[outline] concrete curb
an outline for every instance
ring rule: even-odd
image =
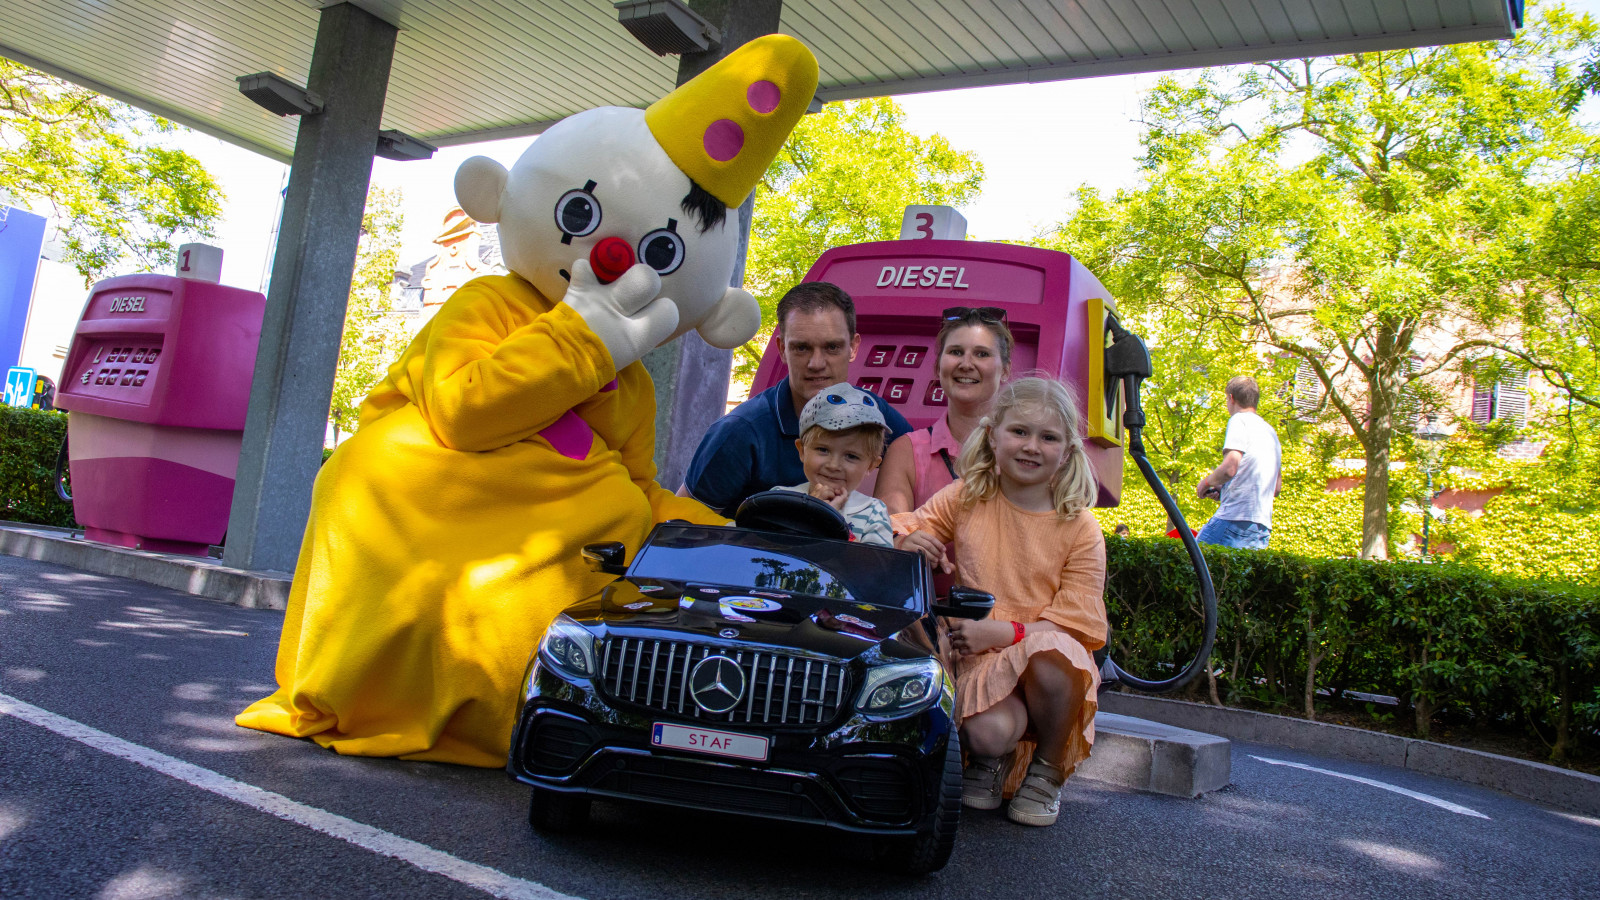
[[[0,526],[0,554],[36,560],[69,567],[80,571],[127,578],[246,608],[286,609],[291,578],[288,574],[235,569],[207,559],[124,549],[81,540],[68,530],[8,523]]]
[[[1079,765],[1072,777],[1094,780],[1176,797],[1191,798],[1226,787],[1231,780],[1231,744],[1227,739],[1174,726],[1101,711],[1095,717],[1096,736],[1091,756]]]
[[[1479,785],[1547,805],[1590,815],[1600,815],[1600,777],[1538,763],[1412,738],[1258,712],[1126,693],[1106,692],[1099,696],[1100,709],[1246,742],[1265,743],[1357,761],[1382,764]]]

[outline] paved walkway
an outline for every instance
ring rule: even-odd
[[[597,804],[594,826],[580,835],[547,839],[525,825],[527,792],[499,771],[337,757],[310,744],[235,728],[231,714],[268,690],[281,612],[229,607],[143,584],[22,559],[0,558],[0,893],[4,897],[265,897],[321,892],[340,897],[960,897],[983,896],[1300,897],[1579,897],[1600,895],[1600,820],[1552,811],[1491,791],[1399,769],[1345,762],[1263,745],[1235,744],[1232,787],[1194,801],[1147,794],[1087,781],[1068,783],[1063,822],[1049,829],[1020,829],[995,814],[968,815],[951,866],[933,878],[909,881],[878,873],[868,865],[862,843],[813,830],[621,805]]]

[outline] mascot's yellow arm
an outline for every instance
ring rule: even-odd
[[[278,690],[237,716],[242,726],[313,739],[342,753],[423,759],[493,767],[504,766],[521,680],[530,654],[559,609],[599,590],[610,578],[590,572],[578,553],[585,543],[615,539],[636,550],[654,522],[676,517],[708,525],[726,522],[695,501],[677,497],[654,482],[654,386],[638,362],[617,373],[603,344],[568,307],[549,301],[518,276],[477,279],[457,292],[422,331],[363,406],[361,428],[328,460],[316,482],[311,516],[292,585],[276,667]],[[570,411],[590,433],[562,453],[548,436]]]

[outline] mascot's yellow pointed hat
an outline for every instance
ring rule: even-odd
[[[646,109],[646,125],[675,164],[701,187],[730,207],[738,207],[755,187],[812,100],[818,83],[818,65],[812,53],[798,40],[783,34],[771,34],[752,40]]]

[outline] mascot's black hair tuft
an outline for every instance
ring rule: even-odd
[[[691,190],[682,200],[681,207],[686,214],[697,216],[699,221],[701,234],[705,233],[721,225],[726,217],[727,207],[724,203],[691,179]]]

